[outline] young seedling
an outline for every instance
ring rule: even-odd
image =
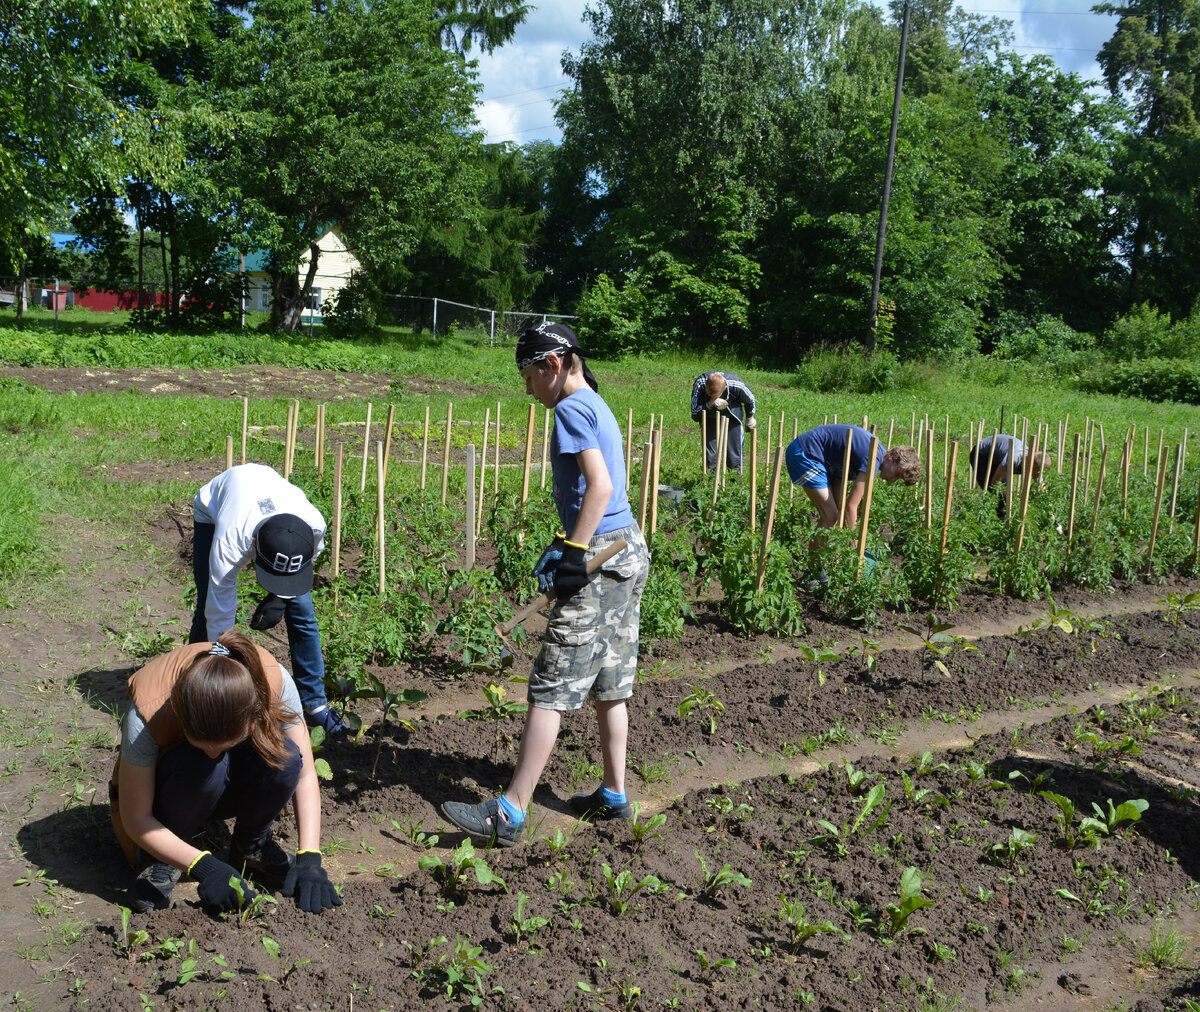
[[[543,835],[538,838],[546,844],[550,852],[550,858],[551,862],[565,855],[568,846],[571,840],[571,837],[563,833],[562,829],[556,828],[553,835]]]
[[[1014,827],[1005,841],[993,845],[987,848],[987,852],[993,862],[997,864],[1006,864],[1010,867],[1016,868],[1019,856],[1037,840],[1037,835],[1022,829]]]
[[[615,874],[606,862],[602,867],[607,889],[608,903],[611,911],[619,917],[630,908],[634,896],[643,889],[648,889],[652,894],[663,890],[662,882],[655,876],[649,874],[635,883],[631,872],[627,869]]]
[[[779,898],[781,905],[778,916],[789,932],[792,954],[796,953],[808,940],[816,935],[826,933],[837,934],[844,939],[848,937],[828,920],[816,923],[808,921],[805,916],[805,906],[798,896],[794,901],[781,894]]]
[[[377,739],[377,747],[371,773],[371,779],[375,777],[384,740],[386,736],[389,719],[399,711],[399,707],[415,705],[425,700],[428,694],[422,690],[404,689],[393,691],[389,690],[379,677],[373,674],[368,674],[368,687],[358,690],[353,694],[353,698],[375,698],[383,712]],[[402,717],[399,723],[411,732],[415,727],[415,723]]]
[[[823,819],[816,820],[827,832],[816,837],[811,838],[810,842],[831,846],[838,856],[844,856],[848,851],[848,843],[851,838],[858,835],[865,837],[886,824],[891,806],[890,800],[885,801],[886,787],[883,782],[875,784],[862,800],[859,812],[853,823],[844,823],[840,829],[834,823]],[[879,814],[872,820],[872,815],[878,810]]]
[[[276,983],[285,984],[288,978],[299,967],[311,962],[311,959],[306,958],[294,962],[284,970],[278,978],[265,974],[260,974],[257,979],[264,980],[269,980]],[[281,959],[281,948],[278,942],[270,937],[264,935],[261,941],[268,954],[275,960],[277,966],[282,966]]]
[[[707,864],[698,850],[694,853],[701,866],[702,878],[698,888],[699,894],[707,898],[713,898],[723,889],[730,886],[742,888],[748,888],[753,884],[751,879],[732,869],[731,865],[725,863],[720,869],[710,873]]]
[[[439,834],[426,834],[423,830],[423,820],[402,824],[394,819],[390,819],[391,825],[397,830],[401,832],[420,850],[429,850],[436,846],[439,840]]]
[[[803,643],[798,643],[797,647],[803,656],[817,666],[817,684],[822,686],[826,683],[827,677],[823,669],[823,665],[841,660],[843,656],[834,651],[827,643],[815,648]]]
[[[709,797],[704,804],[715,811],[714,823],[706,828],[706,832],[724,832],[727,827],[728,823],[751,819],[754,811],[754,807],[745,802],[735,804],[734,798],[723,794]]]
[[[130,930],[131,912],[130,908],[118,905],[121,921],[119,934],[116,940],[115,945],[118,953],[133,961],[138,949],[145,945],[150,939],[150,933],[144,929]]]
[[[856,770],[852,763],[844,757],[842,760],[851,794],[857,794],[864,790],[868,781],[880,777],[880,774]]]
[[[489,682],[482,689],[486,705],[477,710],[469,710],[461,713],[462,719],[482,719],[503,720],[515,715],[527,712],[529,704],[516,701],[506,700],[507,691],[505,687],[495,682]]]
[[[529,897],[523,892],[519,892],[515,911],[511,918],[510,925],[516,945],[521,947],[523,939],[527,938],[531,940],[538,931],[550,923],[551,919],[547,917],[531,916],[525,916],[525,905]]]
[[[635,801],[633,805],[633,816],[630,822],[629,826],[633,841],[632,848],[635,853],[647,840],[663,837],[662,827],[666,824],[667,818],[664,813],[657,813],[646,820],[642,822],[640,803]]]
[[[435,854],[425,854],[418,860],[418,867],[423,870],[430,869],[435,878],[440,880],[447,895],[461,895],[466,889],[467,877],[472,871],[479,885],[498,884],[501,888],[506,890],[504,879],[492,871],[483,857],[477,856],[471,840],[465,839],[455,850],[445,862]]]
[[[927,614],[925,630],[910,624],[899,624],[900,629],[918,637],[927,653],[934,655],[933,665],[944,675],[950,677],[949,669],[941,659],[946,656],[957,647],[964,652],[977,652],[978,648],[964,637],[951,634],[947,631],[954,628],[954,624],[940,621],[934,613]]]
[[[725,958],[710,960],[704,950],[696,949],[695,954],[700,966],[699,980],[709,987],[714,983],[716,970],[736,970],[737,965],[736,961],[730,958]]]
[[[679,702],[678,712],[681,719],[694,711],[703,719],[707,719],[710,735],[715,733],[717,722],[717,716],[725,712],[725,706],[713,693],[692,684],[692,691]]]
[[[908,866],[902,874],[899,895],[900,902],[887,904],[885,914],[879,921],[880,930],[890,938],[894,938],[907,929],[909,920],[912,914],[922,908],[934,906],[934,902],[922,896],[922,875],[916,867]]]

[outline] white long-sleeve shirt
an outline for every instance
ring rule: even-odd
[[[227,470],[202,487],[194,499],[194,521],[216,527],[209,559],[209,576],[205,612],[209,640],[213,641],[234,626],[237,606],[237,576],[241,570],[255,555],[254,531],[267,519],[277,514],[293,514],[311,525],[315,544],[314,558],[322,551],[326,525],[323,515],[308,501],[301,489],[287,481],[269,466],[245,463]]]

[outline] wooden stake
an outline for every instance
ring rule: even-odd
[[[1158,447],[1156,457],[1156,469],[1157,469],[1159,460],[1163,458],[1164,444],[1164,439],[1165,431],[1161,426],[1158,441]]]
[[[856,578],[861,575],[865,557],[867,537],[869,527],[870,513],[876,470],[874,466],[878,451],[879,441],[878,437],[873,435],[870,444],[867,458],[868,464],[866,471],[867,476],[863,504],[863,515],[857,538],[857,559]]]
[[[1101,502],[1105,476],[1105,467],[1107,455],[1107,446],[1102,444],[1100,468],[1093,512],[1093,516],[1090,529],[1093,534],[1097,531],[1098,519]]]
[[[428,452],[430,428],[430,406],[426,403],[424,414],[420,479],[420,490],[425,491],[426,487]]]
[[[749,460],[749,476],[750,492],[749,513],[750,531],[756,530],[757,492],[757,427],[749,432],[751,449]]]
[[[1128,493],[1129,475],[1134,445],[1132,435],[1125,445],[1122,462],[1121,479],[1122,519],[1127,519],[1128,513]]]
[[[888,440],[887,445],[890,449],[893,444],[895,427],[895,420],[893,416],[889,423]]]
[[[451,443],[452,423],[453,419],[452,402],[447,405],[446,429],[445,434],[443,460],[441,492],[441,501],[444,506],[447,502],[448,480]]]
[[[721,487],[723,488],[727,485],[728,467],[728,447],[730,423],[728,416],[722,416],[721,433],[719,443],[719,453],[721,460],[721,466],[720,470],[721,478]]]
[[[911,416],[909,445],[916,445],[916,413],[914,409]]]
[[[241,440],[241,463],[245,465],[246,461],[247,434],[248,430],[248,397],[243,396],[243,402]]]
[[[318,406],[318,414],[316,440],[318,445],[317,454],[317,464],[318,476],[323,476],[325,454],[326,438],[326,425],[327,407],[324,403]]]
[[[626,480],[626,493],[629,490],[631,477],[632,451],[633,427],[633,410],[631,406],[628,410],[628,417],[626,431],[625,464]],[[532,432],[533,418],[533,408],[531,405],[531,430]]]
[[[1081,434],[1076,432],[1074,442],[1074,449],[1071,474],[1071,485],[1067,534],[1068,552],[1073,542],[1074,519],[1076,507],[1081,448]]]
[[[477,501],[476,506],[477,513],[476,528],[477,535],[482,533],[482,520],[485,484],[487,472],[488,450],[491,421],[491,411],[489,407],[485,412],[485,419],[483,431],[482,451],[480,457],[480,463]]]
[[[981,487],[985,490],[990,489],[990,481],[994,465],[995,454],[998,437],[1000,433],[1000,429],[994,429],[991,443],[989,449],[986,472]]]
[[[532,459],[532,455],[536,418],[536,404],[531,402],[529,406],[522,481],[521,502],[523,506],[528,500]]]
[[[1022,549],[1026,517],[1030,495],[1033,486],[1032,473],[1023,474],[1019,524],[1015,550],[1019,553]],[[1033,461],[1039,451],[1039,445],[1036,435],[1031,452],[1027,449],[1023,468],[1023,472],[1031,472],[1033,467]]]
[[[1083,494],[1085,505],[1090,497],[1090,477],[1096,432],[1096,427],[1089,417],[1086,421],[1085,427],[1087,442],[1084,470]]]
[[[1172,530],[1174,526],[1178,492],[1181,477],[1183,445],[1177,443],[1175,458],[1175,463],[1173,476],[1169,515]]]
[[[1148,477],[1148,464],[1149,442],[1149,426],[1147,426],[1144,431],[1143,450],[1143,475]]]
[[[779,487],[785,450],[781,442],[776,450],[772,473],[768,502],[767,515],[764,523],[756,585],[756,593],[761,593],[764,584],[767,552],[771,537],[778,498]]]
[[[475,504],[476,450],[475,446],[472,442],[466,446],[466,496],[464,522],[464,536],[466,556],[465,569],[469,571],[474,568],[476,547]]]
[[[847,525],[846,510],[847,491],[849,484],[849,474],[852,451],[853,428],[847,427],[840,487],[840,495],[838,500],[839,514],[837,528],[843,528]],[[872,470],[868,466],[868,471]]]
[[[1157,465],[1157,478],[1156,483],[1155,506],[1147,562],[1147,573],[1152,572],[1152,560],[1158,532],[1162,501],[1164,491],[1166,471],[1166,458],[1160,453]]]
[[[650,534],[655,535],[657,528],[657,523],[659,496],[659,478],[661,459],[661,452],[662,432],[660,415],[660,428],[656,430],[652,443],[652,456],[650,486]]]
[[[377,510],[376,525],[379,567],[378,576],[378,592],[382,597],[386,592],[386,576],[385,553],[386,546],[384,492],[386,476],[386,463],[384,441],[376,440],[377,487]]]
[[[702,475],[706,476],[708,472],[707,461],[707,451],[708,429],[710,418],[706,409],[700,420],[700,454],[702,469]]]
[[[771,454],[773,438],[773,416],[769,415],[767,417],[768,422],[766,446],[765,447],[765,459],[768,465],[771,459]]]
[[[926,482],[924,495],[925,499],[925,529],[932,531],[933,493],[934,467],[934,442],[931,435],[927,440],[926,453]]]
[[[283,443],[283,477],[286,479],[290,478],[291,462],[290,444],[292,427],[293,411],[293,407],[290,402],[287,407],[287,415]]]
[[[541,463],[540,486],[544,490],[549,470],[549,447],[550,443],[549,434],[550,430],[551,410],[546,408],[544,416]]]
[[[1015,443],[1009,447],[1008,462],[1005,485],[1006,519],[1012,520],[1012,500],[1014,488],[1014,477],[1016,449]]]
[[[233,435],[226,435],[226,441],[225,464],[225,470],[229,470],[233,465]]]
[[[945,416],[943,435],[944,455],[943,478],[947,476],[949,472],[950,442],[950,417],[948,413]]]
[[[391,454],[391,446],[394,423],[395,409],[394,403],[390,403],[388,407],[385,436],[383,444],[383,477],[385,481],[390,464]]]
[[[340,565],[341,529],[343,479],[344,444],[339,441],[335,450],[335,467],[333,497],[332,537],[332,575],[335,579],[339,575]]]
[[[370,446],[370,433],[372,406],[369,401],[367,408],[365,425],[362,463],[360,483],[360,494],[365,492],[365,485]]]
[[[1062,435],[1058,451],[1058,473],[1062,474],[1063,463],[1064,445],[1069,436],[1069,430],[1070,412],[1065,415],[1062,428]]]
[[[648,501],[648,493],[650,481],[653,448],[651,443],[645,443],[643,449],[642,471],[638,513],[638,524],[640,529],[645,530]]]
[[[942,575],[942,568],[948,540],[948,535],[952,506],[955,473],[959,448],[959,441],[954,441],[947,481],[944,508],[943,521],[939,553],[938,576],[935,585],[935,598],[940,590]]]
[[[497,401],[495,424],[495,443],[493,477],[493,505],[499,495],[499,482],[501,451],[501,402]]]

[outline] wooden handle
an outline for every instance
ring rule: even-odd
[[[501,624],[497,624],[496,629],[504,637],[531,616],[551,603],[557,595],[550,593],[540,595],[515,614],[513,618]],[[622,550],[627,547],[627,542],[622,538],[614,542],[589,560],[586,566],[587,573],[591,575]]]

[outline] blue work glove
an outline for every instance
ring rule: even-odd
[[[240,905],[249,904],[258,894],[243,877],[230,865],[213,857],[210,852],[204,851],[187,872],[198,884],[198,894],[203,905],[222,911],[236,910]],[[241,897],[232,884],[233,879],[237,881],[241,890]]]
[[[589,577],[586,569],[585,548],[565,542],[560,561],[554,575],[553,585],[558,601],[563,602],[574,596],[587,584]]]
[[[565,546],[562,537],[556,537],[551,544],[542,554],[533,570],[533,575],[537,578],[539,592],[546,593],[555,588],[555,573],[562,559]]]
[[[324,909],[342,905],[342,900],[322,867],[320,851],[303,851],[297,854],[281,889],[283,895],[296,897],[297,905],[306,912],[320,914]]]

